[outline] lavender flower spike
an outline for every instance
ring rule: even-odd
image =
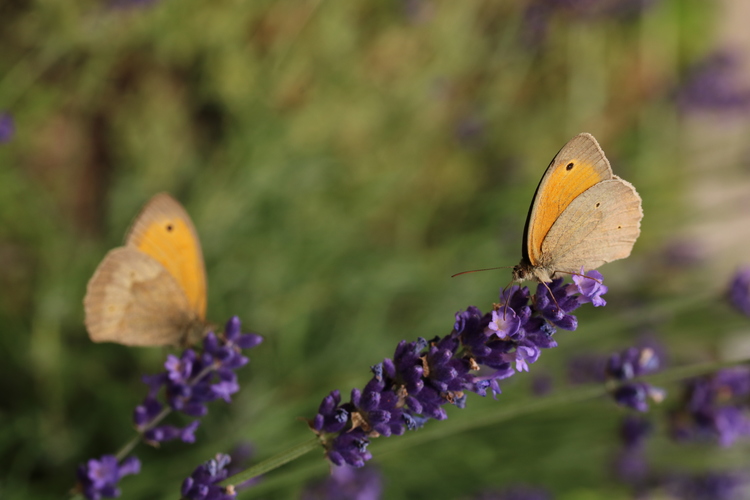
[[[631,382],[633,378],[656,372],[660,367],[659,357],[653,349],[648,347],[642,348],[632,347],[622,352],[613,354],[607,364],[606,370],[608,379],[624,383],[613,389],[613,397],[618,404],[632,408],[638,411],[644,412],[648,410],[648,400],[650,399],[657,403],[661,402],[665,396],[665,391],[660,388],[654,387],[644,382]]]
[[[676,93],[677,104],[685,111],[716,111],[746,113],[750,108],[750,89],[744,87],[739,77],[741,73],[741,61],[739,54],[724,50],[711,55],[693,66],[681,86]]]
[[[739,439],[750,437],[750,423],[748,397],[750,393],[750,368],[743,366],[721,370],[710,376],[700,377],[687,381],[680,408],[672,413],[670,420],[672,434],[675,438],[685,440],[702,439],[707,437],[716,439],[723,446],[729,446]]]
[[[236,493],[232,485],[224,487],[215,484],[224,480],[229,475],[226,468],[231,461],[230,456],[225,454],[218,454],[213,458],[197,467],[191,475],[183,481],[181,492],[183,498],[190,500],[230,500],[236,498]]]
[[[14,121],[12,117],[9,113],[5,112],[0,112],[0,144],[8,142],[12,139],[15,131]]]
[[[121,492],[117,485],[121,478],[130,474],[136,474],[140,472],[140,461],[135,457],[129,457],[119,464],[115,455],[104,455],[99,460],[93,459],[89,460],[86,465],[80,465],[77,471],[78,482],[78,488],[88,500],[98,500],[102,498],[115,498],[120,496]]]
[[[241,321],[235,316],[227,322],[223,334],[219,335],[209,332],[203,340],[202,352],[187,348],[180,357],[168,355],[164,365],[165,371],[157,375],[144,377],[144,381],[149,387],[149,394],[134,412],[134,423],[147,442],[154,444],[179,438],[184,442],[191,443],[195,441],[194,433],[200,422],[196,420],[182,428],[166,425],[156,426],[165,406],[156,397],[164,388],[164,398],[171,409],[179,411],[193,417],[201,417],[207,413],[206,403],[219,399],[231,403],[231,396],[240,389],[235,371],[249,362],[248,358],[243,355],[243,349],[248,349],[256,346],[262,342],[262,337],[257,334],[241,334]]]
[[[501,292],[500,300],[490,313],[484,314],[474,305],[456,314],[452,331],[444,338],[436,337],[429,342],[423,339],[412,342],[400,341],[393,356],[372,367],[373,377],[362,390],[352,389],[349,402],[342,403],[340,392],[334,391],[324,398],[315,417],[307,423],[318,436],[326,451],[327,458],[336,465],[362,466],[372,457],[367,448],[371,439],[381,436],[399,435],[422,426],[430,419],[441,420],[448,418],[444,406],[449,403],[463,409],[470,391],[485,397],[488,391],[494,396],[500,393],[499,381],[520,372],[529,371],[543,350],[557,345],[553,337],[557,327],[574,331],[578,320],[570,313],[583,303],[594,302],[604,305],[601,295],[606,292],[599,273],[589,276],[594,284],[564,285],[561,278],[538,286],[535,296],[531,297],[528,289],[516,285]]]
[[[735,308],[746,316],[750,316],[750,267],[745,267],[738,270],[731,282],[728,293],[728,297],[731,303]]]
[[[330,476],[321,481],[306,485],[300,497],[303,500],[372,500],[382,498],[382,475],[378,470],[372,467],[367,467],[356,469],[348,466],[332,467]]]

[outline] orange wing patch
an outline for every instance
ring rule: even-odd
[[[590,162],[575,157],[567,159],[549,168],[552,169],[539,186],[538,199],[534,200],[533,224],[529,229],[528,253],[531,264],[536,266],[540,263],[542,243],[553,224],[574,199],[586,190],[604,180],[611,178],[611,173]]]
[[[202,271],[202,255],[200,247],[193,234],[192,229],[185,220],[175,217],[159,217],[147,225],[135,241],[128,242],[142,252],[147,254],[164,266],[177,281],[185,293],[192,309],[196,312],[201,320],[205,320],[206,304],[206,288],[205,277]]]

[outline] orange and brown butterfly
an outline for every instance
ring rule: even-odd
[[[142,209],[126,234],[124,246],[111,250],[99,265],[88,283],[84,300],[85,322],[90,338],[96,342],[113,342],[133,346],[187,345],[198,341],[207,330],[205,318],[207,299],[206,276],[200,242],[193,223],[184,208],[168,194],[162,193],[154,196]]]
[[[513,281],[520,282],[532,279],[543,283],[551,281],[558,272],[574,274],[595,269],[607,262],[628,257],[640,232],[640,224],[643,214],[640,198],[632,184],[613,174],[611,167],[596,139],[591,134],[583,133],[571,139],[555,156],[540,181],[529,210],[524,231],[521,262],[513,268]]]

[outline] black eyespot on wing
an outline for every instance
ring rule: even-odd
[[[174,226],[170,223],[168,223],[165,227],[168,232],[171,232],[174,228]]]
[[[595,208],[599,208],[601,204],[601,202],[597,202],[595,205]]]
[[[566,169],[567,171],[571,171],[575,165],[573,164],[575,163],[571,162],[567,164]]]

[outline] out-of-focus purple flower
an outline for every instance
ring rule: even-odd
[[[749,484],[747,474],[733,471],[711,472],[696,475],[675,475],[667,480],[665,486],[666,491],[670,494],[670,498],[675,498],[691,500],[738,500],[746,498],[747,488]]]
[[[607,373],[610,378],[620,381],[626,381],[636,377],[653,373],[659,370],[660,367],[659,360],[652,348],[641,348],[631,347],[619,353],[612,354],[609,359],[607,365]]]
[[[730,302],[734,307],[745,315],[750,317],[750,267],[743,267],[737,271],[730,284],[728,295]]]
[[[702,110],[721,111],[734,111],[745,112],[750,110],[750,88],[742,88],[738,78],[740,71],[740,63],[737,55],[729,52],[725,51],[712,54],[692,67],[677,92],[676,99],[679,106],[686,111],[698,111]]]
[[[694,267],[706,260],[707,254],[705,247],[698,241],[683,238],[670,241],[662,248],[660,258],[664,266],[671,268],[676,268],[681,269]]]
[[[218,454],[213,458],[197,467],[191,475],[183,481],[181,492],[183,498],[190,500],[230,500],[236,498],[235,488],[231,485],[224,487],[215,484],[222,481],[228,477],[227,468],[232,459],[227,454]]]
[[[333,466],[330,475],[325,480],[315,482],[305,487],[300,498],[304,500],[377,500],[381,498],[382,492],[382,476],[378,469],[372,466],[357,468],[344,465],[342,466]]]
[[[615,460],[615,471],[620,480],[637,487],[642,487],[648,475],[649,468],[645,458],[644,445],[646,437],[651,433],[652,427],[650,422],[642,417],[634,415],[626,415],[620,424],[619,435],[622,446]]]
[[[637,488],[642,488],[648,477],[649,471],[649,466],[646,460],[643,450],[637,449],[628,449],[627,448],[619,451],[614,461],[614,471],[616,475],[620,480]]]
[[[170,408],[194,417],[201,417],[207,413],[206,403],[219,399],[231,402],[231,395],[239,390],[236,375],[234,371],[248,363],[248,358],[242,354],[242,350],[254,347],[262,341],[262,337],[257,334],[242,334],[240,319],[235,316],[226,323],[223,335],[219,336],[210,331],[203,340],[203,352],[199,353],[192,349],[186,349],[180,357],[169,355],[164,365],[166,371],[156,375],[144,377],[144,381],[149,387],[149,394],[142,404],[135,408],[134,421],[137,429],[144,434],[146,441],[153,443],[168,441],[179,438],[185,442],[195,442],[194,432],[200,423],[196,420],[182,429],[168,425],[157,426],[157,421],[162,415],[163,406],[156,398],[162,387],[165,391],[165,398]]]
[[[537,396],[541,396],[549,394],[552,390],[553,386],[553,381],[552,377],[548,374],[544,373],[540,373],[535,375],[532,380],[532,393]]]
[[[646,437],[651,433],[652,429],[651,423],[643,417],[635,415],[627,415],[622,420],[619,431],[619,436],[623,446],[629,449],[642,448]]]
[[[659,359],[655,351],[650,347],[642,348],[631,347],[623,352],[612,354],[608,361],[606,370],[608,378],[621,383],[612,392],[615,401],[619,404],[643,412],[647,411],[649,399],[658,403],[664,399],[665,393],[663,389],[654,387],[644,382],[630,382],[634,378],[653,373],[660,369]]]
[[[592,383],[602,383],[606,381],[606,369],[608,360],[605,356],[590,354],[580,354],[572,357],[568,363],[567,372],[567,376],[568,382],[574,385]]]
[[[5,112],[0,112],[0,144],[10,141],[14,134],[15,130],[15,126],[14,121],[12,117],[9,113]]]
[[[232,476],[242,471],[247,468],[247,463],[256,455],[255,448],[252,443],[246,441],[244,442],[238,443],[230,453],[231,466],[227,468],[227,472],[228,476]],[[254,485],[262,481],[263,476],[256,476],[233,486],[236,492]]]
[[[613,399],[619,404],[633,409],[642,412],[648,411],[648,401],[651,400],[659,404],[665,397],[665,391],[660,388],[654,387],[644,382],[634,382],[622,385],[612,391]]]
[[[393,356],[372,367],[373,377],[362,390],[352,389],[349,402],[342,403],[340,392],[334,391],[324,398],[315,417],[308,422],[312,430],[320,437],[330,461],[339,466],[345,464],[360,468],[371,456],[367,448],[371,438],[401,434],[422,426],[427,419],[444,420],[447,416],[444,406],[450,403],[462,409],[466,403],[466,393],[471,392],[484,396],[489,392],[494,396],[500,393],[499,381],[512,376],[515,372],[528,371],[543,350],[557,345],[553,338],[556,326],[571,330],[577,326],[577,319],[569,313],[580,306],[580,287],[564,285],[561,278],[546,284],[538,284],[535,296],[531,297],[528,289],[515,285],[501,292],[500,302],[486,315],[473,306],[456,314],[452,332],[443,338],[436,337],[430,341],[419,339],[415,342],[400,341]]]
[[[163,406],[159,401],[152,397],[147,397],[142,404],[137,406],[134,411],[134,417],[133,419],[136,427],[142,427],[151,422],[161,413]]]
[[[710,376],[700,377],[687,381],[684,394],[679,407],[670,414],[670,424],[673,437],[679,440],[696,440],[715,439],[723,446],[731,446],[737,439],[750,436],[750,405],[747,400],[750,393],[750,367],[736,367],[734,368],[721,370]]]
[[[89,460],[87,464],[79,466],[77,471],[78,487],[83,495],[90,500],[98,500],[102,498],[115,498],[120,496],[121,492],[117,486],[121,478],[130,474],[136,474],[140,472],[140,461],[135,457],[129,457],[120,464],[114,455],[104,455],[99,460],[93,459]]]
[[[664,355],[662,347],[654,341],[641,341],[642,347],[632,347],[622,352],[613,354],[607,359],[601,356],[585,354],[574,357],[570,362],[568,368],[568,380],[573,384],[610,381],[618,382],[611,390],[611,394],[617,403],[640,411],[646,411],[648,407],[648,401],[661,402],[665,396],[665,391],[641,381],[633,381],[634,378],[654,373],[660,369]]]

